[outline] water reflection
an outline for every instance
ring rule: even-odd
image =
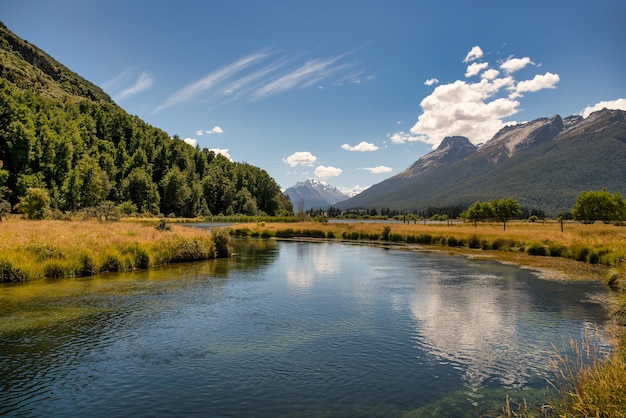
[[[287,263],[285,273],[286,278],[289,285],[303,290],[311,287],[315,278],[320,278],[338,275],[337,274],[340,268],[340,261],[332,251],[334,246],[327,243],[322,243],[313,246],[309,243],[296,242],[292,245],[295,247],[295,256],[292,261]]]
[[[596,325],[586,321],[579,322],[582,315],[588,315],[590,309],[602,318],[602,307],[589,301],[585,302],[586,294],[575,294],[580,287],[573,283],[542,282],[528,271],[490,263],[478,267],[487,273],[473,273],[452,268],[454,263],[442,264],[429,269],[419,295],[414,295],[409,302],[411,313],[415,321],[414,339],[418,345],[428,350],[430,354],[458,369],[470,388],[477,389],[492,379],[507,387],[522,387],[549,378],[548,359],[554,355],[554,346],[563,348],[572,331],[577,338]],[[545,304],[546,295],[553,301],[556,292],[570,305],[561,307],[555,317],[548,312],[554,309],[554,304]]]
[[[602,286],[588,283],[556,283],[539,280],[531,273],[508,266],[439,255],[393,251],[371,247],[325,243],[300,243],[258,239],[234,239],[235,256],[231,259],[176,265],[150,271],[99,276],[85,279],[0,286],[0,415],[113,416],[250,416],[254,415],[395,416],[464,391],[477,393],[488,388],[544,388],[550,371],[545,361],[554,344],[604,318],[604,311],[585,294],[602,292]]]

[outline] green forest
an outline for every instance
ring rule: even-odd
[[[63,102],[29,91],[18,90],[3,78],[0,82],[0,175],[1,198],[14,207],[26,196],[29,189],[45,189],[49,196],[51,209],[64,212],[93,207],[109,201],[121,206],[125,212],[171,215],[189,217],[239,213],[250,215],[262,214],[275,215],[292,211],[291,204],[282,194],[278,185],[264,170],[245,163],[235,163],[222,156],[206,149],[194,148],[175,136],[171,137],[163,131],[148,125],[137,117],[131,116],[113,103],[69,100]]]
[[[41,50],[16,36],[0,22],[0,217],[10,211],[23,211],[24,206],[42,205],[49,214],[66,214],[97,207],[115,207],[125,214],[139,214],[188,217],[237,214],[254,215],[285,215],[294,212],[291,203],[274,180],[266,171],[246,163],[237,163],[209,150],[194,147],[124,111],[99,87],[77,75]]]

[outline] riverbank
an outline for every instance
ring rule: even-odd
[[[577,224],[509,222],[505,231],[500,224],[438,224],[338,223],[303,222],[294,224],[261,222],[233,225],[230,234],[242,236],[274,237],[286,239],[320,239],[369,243],[415,249],[447,252],[475,258],[488,258],[535,270],[544,278],[563,280],[590,279],[603,281],[612,291],[611,301],[605,301],[616,330],[615,350],[608,357],[598,353],[589,359],[590,347],[577,347],[580,356],[573,358],[556,358],[555,369],[563,378],[556,384],[561,397],[553,402],[548,414],[556,416],[597,416],[626,417],[626,401],[626,228],[620,226],[600,224],[585,225]],[[503,409],[503,416],[545,416],[546,411],[532,411],[522,401],[515,405],[507,399],[507,404]]]
[[[228,239],[226,230],[210,232],[157,221],[147,222],[57,221],[53,220],[32,221],[13,219],[0,222],[0,283],[21,282],[38,279],[54,279],[87,276],[101,273],[145,269],[165,264],[229,256]]]

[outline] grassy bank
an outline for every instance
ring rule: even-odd
[[[0,282],[22,282],[35,279],[46,278],[80,277],[107,272],[128,271],[136,269],[143,269],[170,263],[229,256],[228,237],[226,231],[217,231],[211,234],[205,231],[176,225],[162,224],[160,229],[157,223],[76,221],[59,221],[47,220],[37,221],[11,220],[0,223]]]
[[[542,411],[530,408],[523,402],[513,409],[508,401],[502,411],[502,416],[545,416],[548,410],[550,416],[571,417],[595,416],[602,417],[626,417],[626,319],[626,227],[601,224],[584,225],[568,222],[561,231],[561,223],[547,223],[509,222],[505,232],[500,224],[459,224],[435,223],[425,224],[369,223],[261,223],[238,224],[231,228],[231,233],[236,235],[301,239],[305,238],[375,242],[382,245],[420,246],[475,257],[487,257],[538,270],[554,278],[567,279],[600,279],[614,291],[610,308],[617,330],[616,349],[609,357],[599,355],[590,359],[588,348],[578,350],[579,356],[569,359],[556,354],[555,370],[561,378],[556,384],[560,393],[559,398],[551,402],[551,407]]]

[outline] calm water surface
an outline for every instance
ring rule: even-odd
[[[544,392],[552,373],[547,359],[571,336],[577,338],[605,320],[605,312],[597,300],[607,292],[599,283],[542,281],[528,271],[495,263],[431,253],[391,251],[376,247],[325,243],[278,242],[274,240],[238,241],[234,259],[179,265],[153,271],[0,287],[0,415],[19,416],[351,416],[475,416],[502,408],[506,394],[527,397]]]

